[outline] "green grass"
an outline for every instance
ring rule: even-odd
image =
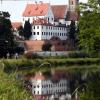
[[[2,68],[0,71],[0,100],[33,100],[33,97],[27,92],[29,91],[26,91],[24,87],[22,85],[21,81],[20,81],[15,78],[16,74],[17,73],[6,74],[8,73],[3,72]]]

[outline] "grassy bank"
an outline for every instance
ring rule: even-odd
[[[30,69],[34,69],[37,68],[37,70],[39,66],[44,63],[48,63],[52,66],[51,67],[61,66],[59,67],[63,66],[67,66],[65,67],[72,66],[80,66],[80,67],[84,65],[87,65],[87,67],[90,65],[99,65],[100,63],[100,58],[69,58],[65,59],[37,59],[31,60],[33,59],[29,60],[31,59],[16,59],[18,60],[14,59],[8,59],[2,60],[4,59],[0,60],[0,66],[4,68],[5,71],[14,70]],[[42,67],[48,66],[46,67],[50,66],[47,64],[44,64]]]

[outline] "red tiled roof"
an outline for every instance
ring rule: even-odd
[[[44,25],[49,26],[47,25],[52,26],[52,24],[50,23],[45,19],[37,18],[39,19],[33,20],[33,25]]]
[[[35,16],[42,16],[46,15],[46,14],[48,10],[49,4],[47,3],[43,3],[39,4],[27,4],[27,5],[23,14],[24,17]]]
[[[23,24],[20,22],[13,22],[11,23],[13,28],[17,28],[21,26]]]
[[[79,16],[77,12],[73,11],[74,12],[67,12],[67,21],[72,21],[70,20],[77,21],[79,17]]]
[[[67,10],[67,5],[52,5],[52,7],[51,5],[54,16],[55,19],[62,18],[64,18],[65,15]]]

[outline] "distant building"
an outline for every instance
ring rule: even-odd
[[[76,11],[76,8],[78,4],[78,0],[67,0],[69,1],[68,4],[69,5],[51,5],[48,3],[42,3],[44,2],[37,3],[37,2],[33,4],[27,4],[27,5],[24,11],[22,17],[23,15],[23,22],[27,21],[25,20],[30,20],[31,24],[33,21],[34,20],[35,20],[39,18],[44,19],[50,23],[56,25],[69,23],[66,21],[72,20],[77,21],[78,19],[78,15]]]
[[[31,36],[29,41],[33,42],[33,45],[36,41],[38,44],[38,41],[43,41],[44,43],[44,44],[48,42],[50,42],[55,49],[56,47],[56,49],[52,51],[64,51],[69,50],[68,46],[66,45],[69,44],[68,37],[69,28],[68,27],[70,24],[71,20],[76,21],[77,23],[78,19],[78,12],[77,14],[76,9],[78,2],[78,0],[69,0],[69,4],[67,5],[51,5],[48,3],[38,2],[40,3],[35,2],[34,4],[27,4],[27,5],[23,13],[23,23],[24,25],[25,21],[29,20],[32,26],[32,36]],[[34,49],[33,51],[35,50],[37,51],[37,49],[34,48],[36,47],[40,45],[36,44],[38,45],[33,47]],[[42,49],[39,49],[38,51],[42,51]],[[38,48],[40,48],[44,45],[42,45]],[[71,46],[70,46],[71,48],[73,47]],[[24,42],[27,43],[29,42]]]
[[[67,40],[68,32],[68,28],[66,26],[62,25],[56,25],[56,26],[50,23],[46,20],[42,19],[36,19],[38,20],[33,20],[32,29],[32,35],[30,39],[33,40],[49,40],[53,37],[58,37],[62,40]]]
[[[28,4],[27,5],[23,14],[23,21],[28,20],[30,20],[31,24],[33,21],[34,20],[38,18],[46,19],[47,21],[53,24],[54,20],[54,16],[50,5],[49,3],[45,3],[41,2],[42,3]]]

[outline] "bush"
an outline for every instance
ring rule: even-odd
[[[29,52],[24,55],[26,57],[24,58],[31,59],[37,59],[37,58],[41,59],[42,57],[37,54],[32,52]]]
[[[81,51],[71,51],[73,52],[69,52],[68,55],[69,58],[83,58],[90,57],[90,55],[85,52]]]

